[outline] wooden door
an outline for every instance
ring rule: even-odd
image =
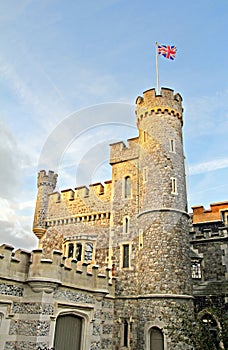
[[[82,326],[82,318],[75,315],[61,315],[57,318],[56,325],[54,343],[54,349],[57,350],[81,350],[81,346]]]

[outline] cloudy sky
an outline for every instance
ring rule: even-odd
[[[183,4],[183,0],[164,1],[136,0],[9,0],[0,2],[0,215],[0,242],[27,249],[36,248],[37,242],[32,232],[32,221],[35,204],[37,171],[42,168],[55,170],[59,173],[58,190],[107,179],[112,176],[107,162],[109,154],[108,143],[136,136],[134,109],[135,98],[145,90],[155,86],[155,41],[164,44],[175,44],[178,50],[175,62],[160,57],[159,62],[160,84],[169,87],[183,95],[184,115],[184,136],[188,183],[189,209],[193,205],[201,204],[208,208],[210,203],[228,200],[228,143],[227,139],[228,123],[227,15],[228,5],[227,0],[192,0]]]

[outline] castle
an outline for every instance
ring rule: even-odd
[[[39,241],[39,247],[31,253],[19,249],[14,254],[11,246],[4,245],[0,247],[1,270],[0,279],[0,350],[22,349],[27,350],[38,349],[73,350],[115,350],[120,349],[143,350],[180,350],[195,349],[187,330],[182,328],[184,323],[194,325],[194,309],[216,336],[215,345],[219,349],[225,349],[227,339],[221,337],[224,325],[217,315],[212,315],[212,307],[218,307],[225,314],[227,303],[228,255],[227,235],[228,202],[211,204],[211,210],[205,210],[202,206],[194,207],[192,215],[188,215],[182,133],[183,118],[182,97],[169,88],[162,88],[159,95],[154,89],[148,90],[136,99],[136,118],[139,135],[129,140],[127,145],[121,142],[110,145],[110,163],[112,167],[112,179],[102,184],[98,183],[54,193],[58,174],[41,170],[38,175],[38,191],[33,230]]]

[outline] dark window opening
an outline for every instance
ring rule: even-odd
[[[126,217],[124,220],[124,233],[128,233],[129,231],[129,219]]]
[[[73,258],[74,250],[74,245],[73,244],[69,244],[68,249],[68,258]]]
[[[129,326],[127,320],[124,320],[123,327],[123,346],[128,347],[128,336]]]
[[[123,268],[128,268],[129,266],[129,244],[124,244],[123,247]]]
[[[82,244],[81,243],[77,243],[76,248],[76,259],[77,261],[81,261],[82,259]]]

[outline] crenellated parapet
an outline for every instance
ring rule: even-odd
[[[205,228],[202,230],[192,227],[191,231],[190,232],[190,241],[191,243],[200,241],[209,241],[213,242],[220,241],[227,241],[228,237],[228,228],[226,227],[222,227],[215,231],[210,228]]]
[[[38,174],[37,182],[37,186],[39,187],[44,185],[46,186],[50,186],[53,191],[56,185],[57,181],[57,179],[58,175],[49,169],[48,174],[45,170],[41,170]]]
[[[55,225],[54,221],[58,224],[66,224],[73,223],[81,221],[92,221],[102,219],[109,219],[110,215],[110,205],[112,185],[112,181],[107,181],[103,184],[97,183],[89,185],[89,188],[85,186],[78,187],[74,190],[70,189],[64,190],[60,192],[54,192],[49,195],[48,204],[48,208],[46,217],[45,222],[49,222],[48,226]]]
[[[138,158],[138,137],[134,137],[136,138],[128,139],[127,142],[128,142],[126,146],[123,141],[115,143],[114,143],[110,145],[110,163],[111,165],[122,162],[126,161],[130,161]]]
[[[1,273],[0,278],[2,279],[20,282],[28,284],[34,292],[39,292],[43,291],[47,293],[51,293],[59,286],[64,286],[97,293],[110,294],[114,294],[115,283],[114,278],[110,278],[110,269],[107,268],[104,273],[99,273],[99,266],[86,263],[77,262],[76,260],[70,260],[65,258],[60,251],[53,251],[51,260],[43,257],[43,251],[40,249],[33,250],[32,253],[20,250],[13,253],[13,247],[8,245],[2,245],[0,249]]]
[[[0,277],[4,279],[10,280],[11,279],[18,281],[22,281],[22,282],[26,280],[28,274],[30,263],[31,253],[24,250],[19,249],[14,252],[14,247],[11,246],[6,244],[4,244],[0,246],[0,255],[1,269],[0,271],[1,275]]]
[[[161,88],[161,91],[159,95],[156,94],[156,90],[152,89],[148,90],[143,93],[143,97],[138,96],[136,100],[136,112],[137,122],[138,126],[143,119],[153,115],[162,114],[166,114],[176,116],[181,122],[183,125],[183,118],[182,114],[183,112],[182,103],[182,99],[181,95],[177,93],[175,94],[173,90],[168,88]]]

